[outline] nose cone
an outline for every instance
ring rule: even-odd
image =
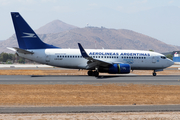
[[[172,60],[168,59],[166,60],[168,60],[167,63],[167,67],[169,67],[175,64],[174,63]]]

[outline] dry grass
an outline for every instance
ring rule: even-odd
[[[6,70],[6,69],[4,70],[0,70],[0,75],[87,75],[87,70],[79,70],[81,71],[77,70],[45,70],[29,69],[10,69]],[[165,71],[157,72],[157,75],[180,75],[180,70],[163,70]],[[131,73],[139,75],[152,75],[153,70],[133,70],[135,71],[131,71]],[[100,73],[100,75],[106,75],[109,73]]]
[[[81,71],[83,70],[80,71],[78,70],[44,70],[28,69],[13,69],[15,70],[11,69],[7,69],[9,70],[0,70],[0,75],[87,75],[87,71],[85,70]]]
[[[163,71],[157,72],[157,75],[180,75],[180,70],[165,70]],[[132,72],[131,73],[139,75],[152,75],[153,71],[151,70],[136,70]]]
[[[73,105],[131,105],[135,103],[138,105],[147,104],[180,104],[180,86],[168,85],[139,85],[129,84],[125,85],[119,84],[99,84],[95,85],[0,85],[0,105],[30,105],[34,106],[38,105],[43,106],[50,106]]]

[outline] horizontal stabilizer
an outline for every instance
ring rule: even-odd
[[[14,47],[13,48],[7,47],[7,48],[11,50],[19,53],[30,54],[34,54],[34,53],[26,50]]]

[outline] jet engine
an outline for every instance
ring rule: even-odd
[[[112,74],[126,74],[130,73],[131,68],[129,64],[114,64],[110,65],[108,68],[99,68],[99,72],[106,72]]]

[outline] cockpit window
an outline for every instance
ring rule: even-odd
[[[165,56],[161,56],[162,59],[166,59],[166,57]]]

